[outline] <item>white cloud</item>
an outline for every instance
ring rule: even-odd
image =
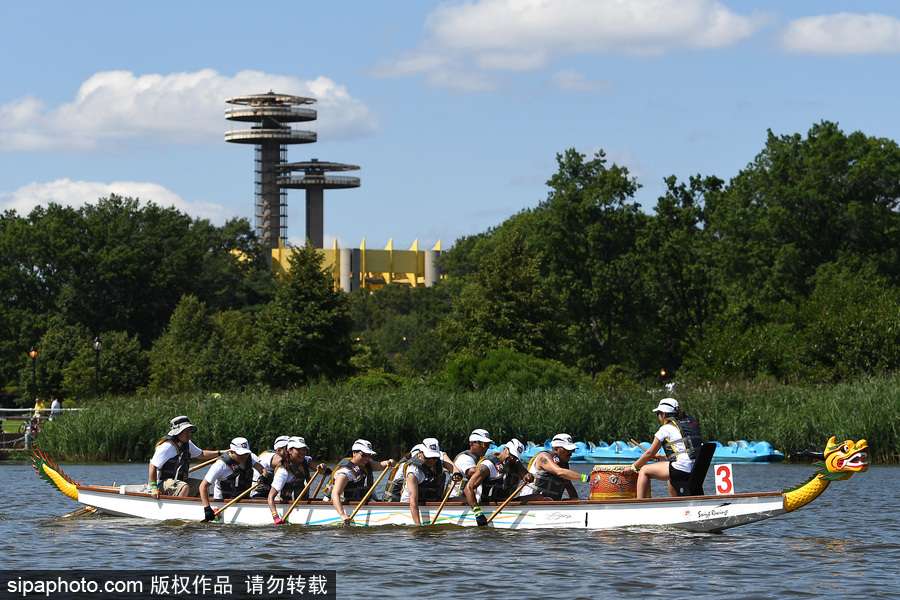
[[[425,25],[431,34],[415,48],[407,50],[394,59],[383,61],[374,68],[374,74],[387,77],[424,75],[431,84],[451,86],[457,79],[456,74],[474,71],[521,71],[545,68],[556,60],[569,56],[587,54],[622,53],[637,56],[652,56],[678,49],[704,49],[728,46],[753,36],[768,20],[760,15],[745,16],[733,12],[715,0],[479,0],[441,5],[430,14]]]
[[[573,69],[566,69],[552,74],[549,80],[550,85],[555,88],[568,91],[588,91],[614,88],[614,84],[608,80],[596,79],[590,78],[583,74]]]
[[[107,183],[84,181],[73,181],[67,178],[45,183],[33,183],[22,187],[12,193],[0,193],[0,212],[13,209],[21,216],[29,214],[33,208],[39,205],[45,206],[51,202],[61,205],[78,207],[96,202],[99,198],[108,197],[113,194],[125,197],[139,198],[143,202],[151,202],[165,208],[173,207],[185,214],[195,217],[208,219],[216,225],[221,225],[234,216],[233,210],[217,204],[202,202],[189,202],[159,184],[152,183],[127,181]]]
[[[247,70],[229,78],[207,68],[194,73],[152,74],[138,76],[128,71],[112,71],[96,73],[82,84],[72,102],[53,107],[30,95],[0,106],[0,152],[22,151],[97,152],[119,151],[131,144],[151,142],[162,144],[195,145],[221,144],[225,130],[246,126],[224,120],[225,98],[270,91],[318,99],[318,120],[298,126],[315,131],[331,139],[350,139],[370,134],[378,128],[378,122],[363,102],[350,96],[346,87],[324,77],[308,80]]]
[[[850,55],[867,54],[887,54],[900,53],[900,19],[882,14],[854,14],[844,12],[836,14],[801,18],[792,21],[779,37],[779,44],[786,51],[803,54]]]

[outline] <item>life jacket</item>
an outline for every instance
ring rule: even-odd
[[[428,502],[440,502],[442,499],[443,491],[446,479],[441,462],[436,463],[434,469],[428,467],[421,458],[417,456],[409,461],[403,468],[403,481],[405,484],[407,470],[410,465],[414,465],[424,476],[424,480],[418,484],[419,497],[419,501]]]
[[[481,501],[488,501],[501,502],[506,500],[512,493],[515,489],[518,481],[518,475],[510,469],[507,464],[501,461],[498,454],[489,454],[477,462],[476,467],[482,463],[480,462],[488,461],[492,463],[497,471],[498,475],[482,482],[481,487]]]
[[[276,469],[284,467],[288,469],[293,476],[293,480],[285,484],[280,493],[283,501],[291,501],[295,498],[295,494],[299,494],[305,487],[310,478],[310,474],[307,457],[304,457],[300,464],[295,466],[290,460],[283,461]]]
[[[230,499],[235,497],[251,487],[253,467],[252,466],[252,460],[249,454],[242,465],[228,453],[219,458],[232,469],[232,473],[227,477],[219,482],[220,487],[223,499]]]
[[[538,470],[534,473],[535,479],[532,485],[537,493],[555,500],[561,500],[566,480],[552,473],[542,470]],[[568,468],[568,463],[561,464],[559,455],[551,450],[545,452],[551,456],[552,460],[562,467]],[[531,466],[540,454],[539,452],[529,463],[529,471],[531,470]]]
[[[173,444],[178,453],[170,459],[159,469],[158,476],[158,481],[163,481],[167,479],[173,479],[183,481],[187,481],[190,465],[191,458],[190,451],[190,442],[184,444],[174,436],[166,436],[159,441],[156,446],[169,442]]]
[[[389,481],[383,497],[384,501],[399,502],[402,495],[402,491],[404,484],[406,471],[404,466],[410,462],[410,458],[405,457],[393,466],[388,476]],[[403,466],[403,477],[400,479],[395,479],[397,472]]]
[[[479,457],[469,450],[466,450],[458,454],[454,460],[454,465],[461,455],[465,455],[470,457],[476,463],[476,468],[481,459]],[[469,479],[466,475],[465,472],[461,472],[462,478],[458,485],[460,487],[456,488],[461,495],[467,484]]]
[[[678,453],[674,449],[674,444],[679,442],[684,444],[687,455],[690,460],[696,460],[703,442],[699,424],[691,415],[685,413],[684,417],[680,419],[667,418],[664,423],[672,423],[677,427],[681,436],[680,438],[672,440],[667,439],[663,444],[663,448],[667,458],[671,462],[676,462]]]
[[[348,482],[344,489],[343,495],[346,502],[361,501],[373,484],[374,480],[370,464],[367,464],[364,468],[357,465],[349,458],[344,458],[339,462],[331,476],[328,485],[328,496],[333,488],[334,476],[341,467],[346,467],[356,475],[356,479]]]
[[[251,495],[252,498],[267,497],[270,491],[275,468],[271,468],[271,460],[276,456],[281,456],[274,450],[268,450],[259,455],[260,463],[265,467],[265,473],[257,476],[259,484]],[[257,474],[252,476],[256,478]],[[271,458],[267,457],[271,454]]]

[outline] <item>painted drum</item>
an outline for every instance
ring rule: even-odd
[[[625,467],[607,466],[595,466],[592,471],[589,480],[590,500],[629,499],[636,499],[636,490],[637,474],[632,471],[624,474]]]

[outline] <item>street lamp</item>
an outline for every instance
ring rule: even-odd
[[[36,359],[38,352],[33,345],[28,353],[28,354],[31,359],[32,365],[32,380],[33,394],[36,398],[37,394],[36,369]]]
[[[93,341],[93,349],[95,353],[95,371],[94,392],[94,396],[97,397],[98,395],[99,371],[99,360],[100,352],[102,348],[102,342],[98,335]]]

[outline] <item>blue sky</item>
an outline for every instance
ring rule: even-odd
[[[253,147],[224,143],[226,98],[269,91],[317,98],[318,120],[301,128],[317,132],[318,143],[288,147],[290,162],[314,159],[360,165],[361,188],[325,192],[325,245],[383,247],[393,238],[395,248],[430,247],[440,240],[446,250],[461,236],[479,233],[546,198],[557,155],[572,147],[589,156],[603,148],[611,161],[626,166],[642,186],[635,199],[651,212],[667,176],[716,175],[728,181],[755,158],[765,143],[767,128],[778,135],[803,133],[820,120],[837,121],[843,130],[899,140],[900,2],[680,0],[484,0],[442,3],[411,0],[386,2],[168,2],[30,2],[11,0],[0,3],[0,209],[26,214],[36,205],[52,202],[77,206],[114,193],[153,201],[220,224],[235,216],[253,220]],[[291,190],[288,197],[288,236],[298,244],[305,230],[303,191]]]

